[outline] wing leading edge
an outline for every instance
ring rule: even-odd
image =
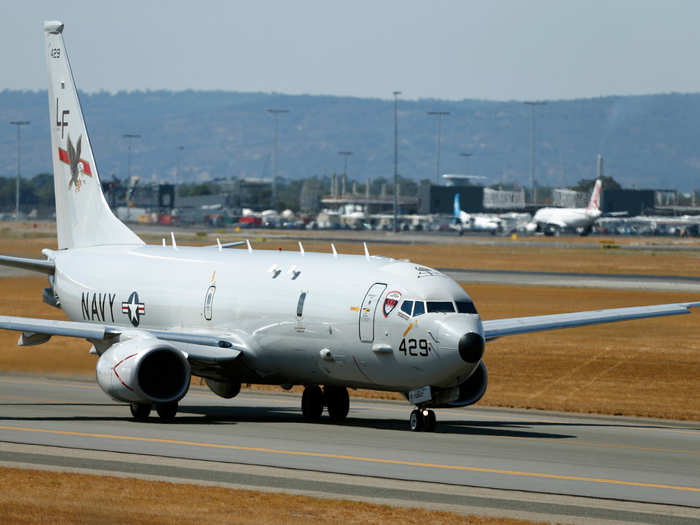
[[[700,302],[690,302],[636,307],[619,308],[559,314],[502,319],[483,321],[485,340],[491,340],[505,336],[540,331],[615,322],[638,319],[691,313],[692,308],[700,306]]]

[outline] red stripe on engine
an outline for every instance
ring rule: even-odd
[[[127,360],[137,355],[136,353],[133,354],[126,357],[120,361],[113,367],[113,371],[120,382],[121,384],[129,390],[133,392],[134,390],[122,380],[117,371],[117,367]]]

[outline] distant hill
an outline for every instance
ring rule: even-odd
[[[140,133],[143,138],[134,143],[131,172],[145,180],[174,178],[177,145],[182,145],[181,180],[190,182],[228,176],[247,177],[272,176],[273,120],[265,108],[287,108],[291,112],[280,116],[278,175],[294,179],[343,171],[343,159],[336,153],[342,149],[354,152],[347,167],[351,179],[391,177],[393,170],[393,101],[327,96],[299,96],[257,93],[154,91],[80,94],[100,171],[105,179],[112,172],[123,178],[127,170],[127,142],[121,138],[124,133]],[[605,156],[605,172],[627,187],[648,188],[675,188],[684,191],[700,188],[700,155],[697,132],[700,127],[700,94],[666,94],[555,101],[537,107],[536,168],[539,182],[545,185],[571,185],[580,179],[594,177],[596,154]],[[450,111],[442,122],[441,173],[471,173],[487,177],[487,182],[529,184],[530,140],[530,107],[519,102],[399,100],[399,173],[417,180],[435,177],[435,121],[425,113],[431,110]],[[16,169],[16,129],[7,122],[18,119],[31,120],[31,126],[23,128],[23,173],[28,176],[51,170],[47,92],[1,91],[0,102],[0,176],[14,176]],[[469,160],[459,155],[463,151],[474,154]]]

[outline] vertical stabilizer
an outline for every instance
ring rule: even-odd
[[[49,99],[51,138],[58,244],[59,249],[105,245],[126,245],[143,244],[140,238],[114,216],[104,197],[71,70],[62,36],[63,24],[57,21],[44,22],[45,48],[49,77],[48,95]]]
[[[460,194],[456,193],[454,197],[453,206],[453,214],[455,219],[460,219],[462,210],[461,209],[460,198]]]
[[[601,179],[597,179],[595,183],[587,209],[587,211],[600,211],[600,197],[601,193],[602,183]]]

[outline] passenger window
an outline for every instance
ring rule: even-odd
[[[454,312],[454,304],[450,301],[428,301],[427,306],[429,313],[443,313]]]
[[[458,313],[471,314],[476,314],[478,313],[472,301],[456,301],[456,304]]]
[[[404,300],[401,306],[401,311],[402,311],[410,316],[412,312],[413,305],[413,301]]]
[[[421,315],[425,313],[424,302],[420,301],[416,301],[414,306],[413,317],[415,317]]]

